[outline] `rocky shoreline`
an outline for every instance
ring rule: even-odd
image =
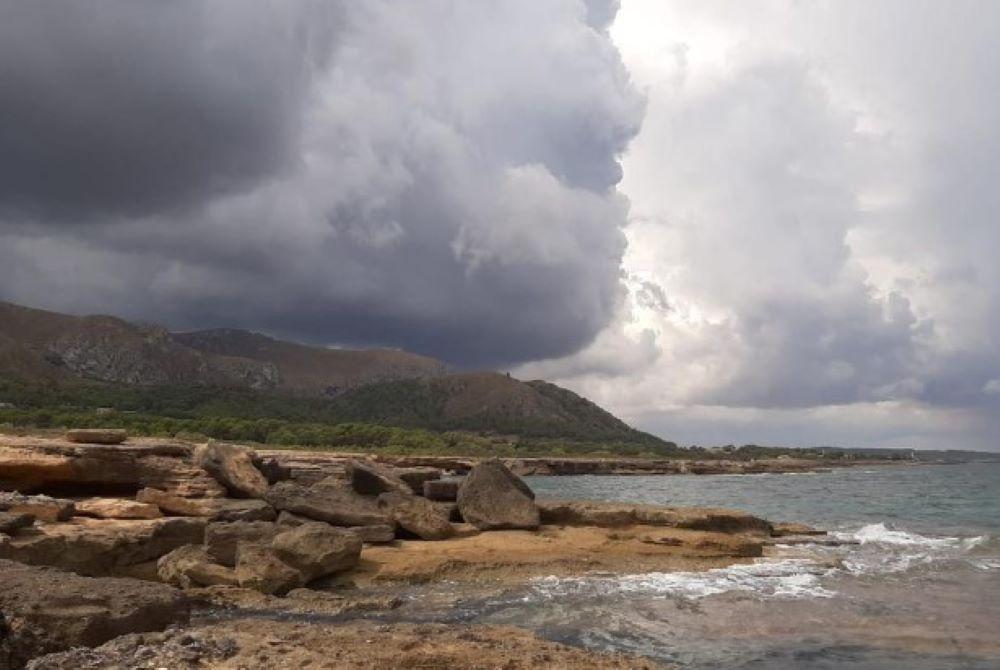
[[[220,443],[195,445],[173,440],[131,439],[116,431],[77,431],[60,439],[0,435],[0,668],[192,667],[282,667],[292,657],[298,667],[400,667],[394,661],[419,667],[656,667],[645,659],[600,654],[553,644],[523,631],[459,624],[444,626],[333,621],[305,625],[280,619],[292,615],[341,616],[348,612],[379,613],[399,608],[398,589],[446,580],[490,589],[548,575],[710,569],[761,557],[778,536],[786,543],[816,531],[807,527],[773,523],[739,511],[539,500],[517,474],[540,465],[487,460],[416,458],[395,461],[340,455],[261,451]],[[204,618],[204,612],[230,612],[225,622]]]

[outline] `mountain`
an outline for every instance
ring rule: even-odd
[[[139,325],[111,316],[73,316],[0,302],[0,374],[21,378],[57,381],[75,378],[139,386],[213,386],[270,391],[334,395],[363,384],[392,380],[438,376],[447,372],[444,364],[434,359],[395,350],[345,350],[311,347],[277,340],[255,333],[229,329],[174,334],[159,326]]]
[[[151,415],[183,418],[230,417],[246,420],[267,418],[323,424],[359,423],[445,431],[456,430],[536,438],[662,446],[669,443],[634,429],[582,396],[544,381],[521,381],[493,371],[449,374],[443,362],[396,350],[342,350],[306,346],[240,330],[223,329],[176,333],[157,326],[136,324],[111,316],[72,316],[0,302],[0,401],[33,408],[108,406]]]

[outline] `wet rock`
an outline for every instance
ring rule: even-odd
[[[281,482],[271,487],[265,498],[273,507],[280,511],[285,511],[317,521],[322,521],[339,526],[383,525],[390,523],[388,517],[379,510],[375,501],[358,494],[340,482],[328,478],[308,488],[292,482]]]
[[[204,544],[208,554],[216,562],[222,565],[232,567],[236,564],[237,547],[240,543],[267,545],[283,529],[271,522],[228,522],[224,523],[211,523],[206,527]]]
[[[378,499],[378,504],[400,527],[424,540],[438,540],[450,538],[454,535],[454,528],[440,508],[432,502],[412,494],[406,495],[396,492],[382,493]]]
[[[163,582],[185,589],[219,585],[237,585],[237,579],[234,571],[215,562],[203,546],[187,545],[176,549],[158,559],[157,564],[157,574]]]
[[[395,468],[393,472],[396,476],[407,484],[415,495],[423,495],[423,487],[425,482],[433,480],[439,480],[443,473],[441,469],[432,467],[413,467],[409,468]]]
[[[109,519],[148,519],[159,518],[163,515],[158,506],[133,500],[109,498],[91,498],[86,500],[76,502],[75,509],[77,515]]]
[[[431,500],[440,501],[456,501],[459,489],[463,480],[459,479],[437,479],[423,482],[423,496]]]
[[[235,573],[239,586],[270,594],[282,595],[293,588],[303,585],[303,577],[298,571],[282,561],[273,548],[251,544],[243,544],[238,547]]]
[[[281,560],[294,568],[302,575],[304,582],[308,582],[318,578],[347,570],[358,564],[363,542],[356,534],[336,528],[321,522],[312,522],[278,534],[272,541],[271,547]]]
[[[65,439],[70,442],[88,444],[116,445],[125,442],[127,438],[127,431],[120,429],[70,429],[65,434]]]
[[[386,492],[395,492],[407,494],[413,493],[411,487],[401,479],[389,468],[372,463],[366,463],[352,459],[347,465],[346,471],[352,487],[359,494],[376,496]]]
[[[35,520],[34,516],[30,514],[5,512],[0,512],[0,533],[4,533],[9,535],[14,533],[19,529],[32,526]]]
[[[147,520],[102,520],[78,517],[66,523],[50,523],[22,529],[8,541],[0,545],[0,558],[13,560],[33,565],[47,565],[89,576],[100,576],[130,574],[133,567],[155,560],[178,547],[189,544],[201,544],[203,540],[205,520],[189,518],[166,518]]]
[[[15,492],[0,492],[0,512],[7,512],[15,514],[31,514],[37,521],[47,522],[66,521],[74,515],[75,507],[73,501],[54,498],[43,495],[25,495]]]
[[[514,475],[497,459],[489,459],[478,464],[470,471],[458,492],[457,500],[463,519],[481,530],[512,529],[536,529],[540,524],[539,511],[531,495],[526,494],[527,485]]]
[[[819,536],[826,535],[827,531],[818,529],[808,525],[800,523],[779,522],[772,524],[772,528],[771,533],[772,537],[801,536]]]
[[[3,622],[3,631],[0,635],[0,668],[20,668],[34,657],[75,647],[92,647],[127,633],[161,630],[172,624],[187,623],[192,603],[183,593],[166,585],[130,579],[112,578],[87,578],[48,568],[33,567],[10,561],[0,560],[0,618]]]
[[[201,446],[194,452],[194,462],[206,471],[228,490],[230,494],[236,497],[262,498],[268,490],[268,480],[254,465],[254,453],[249,449],[236,445],[212,442]]]

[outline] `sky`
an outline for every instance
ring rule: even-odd
[[[241,327],[319,345],[400,347],[441,358],[459,369],[493,368],[565,384],[641,428],[685,444],[777,444],[1000,449],[1000,220],[1000,2],[966,0],[728,0],[480,0],[371,1],[323,0],[93,0],[84,6],[53,0],[0,0],[0,299],[72,313],[112,313],[178,328]]]

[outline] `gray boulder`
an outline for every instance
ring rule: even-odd
[[[536,529],[540,524],[539,511],[533,500],[533,494],[524,482],[510,471],[497,459],[489,459],[477,464],[468,474],[458,492],[457,499],[459,509],[464,520],[482,530],[515,529]]]

